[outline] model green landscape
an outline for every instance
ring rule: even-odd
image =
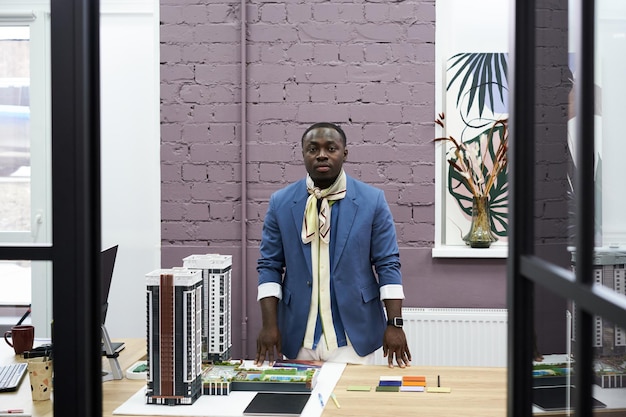
[[[202,377],[204,395],[227,395],[227,391],[252,391],[265,392],[269,391],[290,392],[310,392],[315,385],[320,366],[306,363],[288,362],[284,367],[280,362],[271,367],[247,367],[243,361],[232,361],[230,362],[220,362],[212,364],[203,364],[203,370]]]

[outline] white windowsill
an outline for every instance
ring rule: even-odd
[[[507,258],[508,254],[508,246],[504,245],[496,245],[489,248],[472,248],[468,246],[454,245],[443,245],[439,246],[435,246],[432,250],[432,257],[435,258]]]

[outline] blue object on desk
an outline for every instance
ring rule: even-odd
[[[379,382],[379,386],[400,386],[402,385],[402,381],[388,380],[380,380]]]

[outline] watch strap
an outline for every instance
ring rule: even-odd
[[[387,324],[396,327],[403,327],[403,318],[401,317],[393,317],[388,319]]]

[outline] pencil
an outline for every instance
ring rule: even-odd
[[[31,306],[30,304],[27,310],[17,323],[16,325],[18,326],[22,324],[23,322],[28,316],[31,312]]]
[[[337,399],[335,394],[333,393],[331,393],[331,398],[335,404],[338,409],[341,408],[341,407]]]

